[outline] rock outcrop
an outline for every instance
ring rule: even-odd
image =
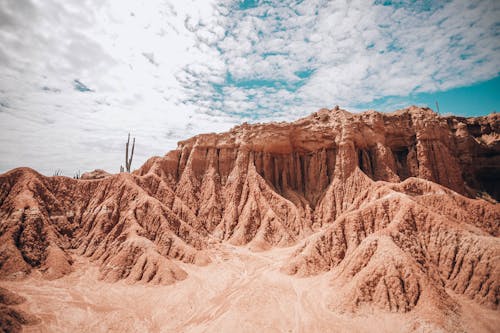
[[[96,169],[96,170],[88,172],[83,173],[80,178],[80,179],[85,180],[98,179],[102,179],[110,176],[111,174],[101,169]]]
[[[413,107],[387,114],[371,111],[359,114],[325,109],[292,123],[244,124],[222,134],[203,134],[179,143],[178,148],[161,157],[153,157],[132,174],[89,176],[79,180],[62,177],[45,177],[28,168],[15,169],[0,176],[0,277],[6,279],[21,278],[35,269],[51,280],[72,272],[72,253],[87,256],[99,264],[103,280],[169,284],[187,277],[179,262],[202,265],[211,262],[205,252],[213,243],[226,242],[236,245],[246,245],[255,250],[265,250],[271,247],[303,244],[283,266],[283,272],[304,276],[332,271],[332,283],[343,295],[332,304],[350,312],[362,305],[370,305],[394,312],[407,312],[427,303],[450,312],[455,305],[453,294],[464,295],[486,307],[498,309],[500,298],[500,191],[500,120],[497,114],[476,118],[442,117],[425,108]]]

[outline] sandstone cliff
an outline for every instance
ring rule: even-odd
[[[133,173],[75,180],[65,177],[45,177],[28,168],[15,169],[0,176],[0,276],[5,279],[21,278],[35,269],[51,280],[72,272],[72,253],[87,256],[99,264],[101,277],[105,280],[168,284],[188,277],[178,262],[203,265],[211,261],[204,251],[219,242],[248,246],[254,250],[265,250],[275,246],[300,245],[296,253],[283,264],[282,272],[302,277],[332,270],[332,287],[342,291],[342,299],[332,300],[334,306],[349,311],[368,305],[395,312],[419,311],[429,305],[447,312],[457,306],[453,295],[464,295],[484,306],[498,310],[500,297],[500,206],[496,201],[500,199],[500,120],[497,114],[476,118],[442,117],[427,109],[412,107],[388,114],[371,111],[359,114],[325,109],[292,123],[243,124],[226,133],[199,135],[180,143],[177,149],[162,157],[153,157]]]

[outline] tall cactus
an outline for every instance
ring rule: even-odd
[[[130,156],[130,160],[129,157],[129,150],[130,136],[130,132],[128,135],[128,139],[126,145],[125,163],[126,167],[126,171],[130,173],[131,166],[134,152],[135,144],[135,137],[133,138],[133,142]]]

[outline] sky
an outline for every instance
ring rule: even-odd
[[[500,100],[500,0],[473,1],[451,0],[445,1],[413,0],[337,1],[307,0],[301,1],[243,0],[67,0],[0,0],[0,173],[19,166],[29,166],[48,176],[59,170],[64,176],[100,168],[115,173],[124,163],[124,147],[128,132],[137,139],[132,169],[137,168],[148,158],[155,155],[162,156],[177,145],[178,141],[200,133],[225,131],[242,122],[259,122],[293,120],[325,107],[332,108],[336,105],[355,113],[370,109],[388,112],[414,104],[434,107],[437,100],[442,114],[476,116],[498,111]]]

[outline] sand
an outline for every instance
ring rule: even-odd
[[[187,279],[168,286],[154,286],[145,284],[109,283],[98,280],[98,265],[89,262],[87,258],[75,255],[75,271],[59,279],[50,281],[33,276],[23,281],[1,282],[5,287],[27,298],[27,302],[18,307],[41,318],[41,323],[24,327],[25,332],[250,332],[435,332],[440,330],[431,323],[418,320],[412,312],[406,314],[377,312],[367,309],[356,314],[340,313],[331,308],[331,300],[335,298],[335,292],[330,286],[331,272],[307,278],[297,278],[280,272],[281,263],[294,251],[295,247],[259,252],[253,252],[246,248],[223,244],[210,251],[211,265],[201,266],[179,263],[190,275]],[[474,323],[471,332],[494,332],[500,321],[497,311],[479,308],[471,301],[461,299],[464,306],[474,310],[470,314],[474,319],[463,318],[464,322]]]

